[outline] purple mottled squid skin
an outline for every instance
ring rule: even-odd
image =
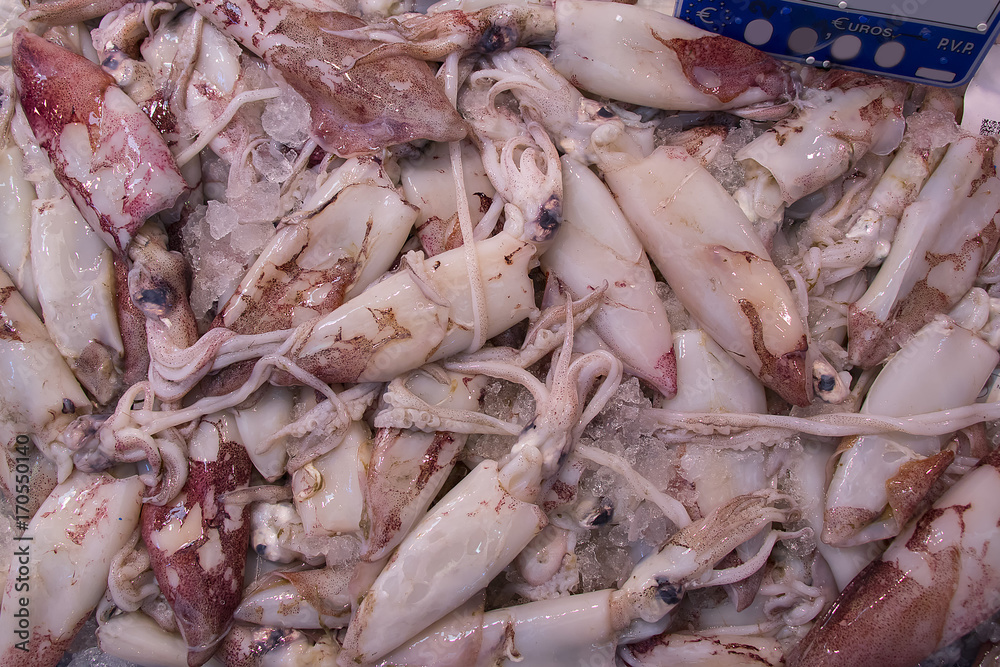
[[[207,662],[230,629],[233,614],[241,599],[246,552],[248,547],[250,526],[249,505],[238,507],[221,504],[220,497],[227,492],[248,486],[252,464],[243,446],[234,441],[221,441],[216,462],[189,461],[188,479],[177,499],[163,506],[145,505],[141,517],[142,537],[149,550],[151,565],[161,590],[174,613],[179,628],[188,646],[188,664],[193,667]],[[201,528],[193,539],[171,552],[157,547],[162,542],[158,534],[166,528],[176,529],[188,514],[198,509],[201,515]]]
[[[187,188],[169,148],[152,122],[117,86],[112,78],[87,59],[21,28],[15,34],[13,40],[12,67],[20,100],[33,133],[51,160],[56,176],[94,230],[120,255],[124,254],[131,237],[150,216],[171,206]],[[90,154],[80,157],[80,146],[64,145],[67,128],[77,123],[89,137]],[[76,158],[68,154],[69,149],[78,152]]]
[[[343,158],[375,152],[390,145],[421,139],[437,141],[457,141],[466,135],[467,128],[427,64],[405,55],[391,55],[368,62],[356,62],[379,46],[375,41],[338,36],[336,32],[356,29],[365,25],[360,18],[341,12],[314,12],[305,10],[286,0],[258,3],[245,0],[191,0],[190,4],[218,28],[279,70],[285,81],[308,101],[311,107],[312,135],[320,147]]]

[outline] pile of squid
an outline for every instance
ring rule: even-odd
[[[0,665],[55,665],[74,652],[104,653],[142,665],[406,665],[410,666],[909,665],[972,649],[996,661],[987,625],[1000,607],[1000,454],[994,448],[1000,411],[1000,186],[995,167],[996,139],[963,131],[961,94],[852,72],[801,67],[693,27],[652,6],[581,0],[530,1],[444,0],[427,8],[381,0],[50,0],[26,7],[8,0],[0,8],[0,423],[0,561]],[[981,649],[959,641],[979,628]]]

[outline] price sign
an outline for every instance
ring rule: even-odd
[[[674,14],[701,28],[746,42],[773,55],[823,67],[837,66],[939,86],[957,86],[965,84],[975,72],[1000,30],[1000,2],[993,0],[679,0]]]

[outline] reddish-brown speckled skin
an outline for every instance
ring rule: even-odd
[[[51,143],[68,123],[81,123],[88,126],[93,141],[97,139],[97,133],[91,122],[92,116],[101,117],[106,88],[116,85],[114,79],[90,61],[23,29],[14,34],[12,64],[17,81],[20,100],[34,132],[42,147],[48,150]]]
[[[223,32],[232,27],[240,32],[230,31],[244,46],[278,69],[286,81],[310,103],[313,137],[324,150],[346,157],[370,153],[391,145],[423,138],[439,141],[457,141],[466,135],[466,125],[445,96],[442,88],[427,64],[405,55],[392,55],[348,67],[344,65],[370,53],[379,44],[369,40],[338,37],[335,32],[355,29],[365,25],[361,19],[341,12],[308,12],[284,0],[271,0],[267,3],[242,3],[213,0],[194,0],[191,4]],[[305,49],[287,44],[266,48],[268,34],[279,34],[299,44],[309,44],[312,48]],[[276,26],[270,26],[264,18],[270,11],[286,13]],[[248,37],[240,36],[248,31],[260,31]]]
[[[129,237],[151,216],[171,205],[185,186],[168,147],[151,121],[136,107],[133,113],[113,112],[105,106],[105,97],[110,89],[122,96],[113,79],[98,66],[85,58],[21,28],[14,34],[12,52],[12,67],[21,104],[34,134],[52,162],[55,174],[89,223],[118,254],[124,254],[127,243],[119,237],[123,226]],[[119,177],[129,180],[152,166],[147,176],[138,179],[147,186],[154,178],[163,192],[146,187],[128,191],[119,204],[128,221],[121,225],[95,204],[89,184],[67,174],[67,163],[60,146],[60,137],[65,127],[74,122],[86,127],[95,158],[91,170],[112,168]],[[111,136],[119,139],[124,136],[129,138],[119,143],[123,148],[112,148]]]
[[[22,340],[11,318],[4,314],[4,306],[11,295],[17,292],[16,287],[11,286],[0,288],[0,340],[8,340],[17,342]]]
[[[10,648],[4,655],[0,656],[0,667],[53,667],[58,664],[75,637],[87,620],[84,616],[72,632],[68,633],[64,639],[55,642],[49,634],[41,635],[34,631],[28,641],[29,651],[23,651],[16,648]]]
[[[675,53],[688,80],[703,93],[714,96],[723,103],[728,103],[751,89],[759,88],[774,98],[794,96],[794,87],[787,67],[774,58],[744,43],[722,36],[708,36],[695,39],[663,39],[654,33],[654,37]],[[695,68],[706,70],[717,76],[720,83],[717,87],[707,87],[699,81]]]
[[[887,322],[881,322],[870,312],[858,309],[852,304],[849,311],[849,326],[851,353],[856,359],[857,364],[864,368],[871,368],[882,362],[936,316],[951,309],[972,286],[978,272],[976,268],[984,265],[992,256],[997,246],[998,230],[996,222],[990,221],[980,233],[967,240],[955,253],[944,254],[924,253],[931,270],[947,262],[951,267],[949,274],[954,278],[949,295],[930,285],[926,275],[915,282],[909,293],[902,297],[893,309]]]
[[[430,484],[435,485],[451,471],[465,442],[466,437],[442,431],[420,436],[431,440],[427,449],[420,460],[399,460],[392,449],[403,433],[400,429],[381,428],[377,431],[372,456],[364,482],[366,530],[362,548],[362,560],[374,561],[389,555],[390,549],[401,541],[402,537],[419,518],[412,505]],[[411,475],[404,478],[403,471]]]
[[[20,505],[32,517],[57,484],[56,466],[43,456],[32,445],[29,462],[28,503]],[[8,470],[14,471],[17,462],[14,458],[20,458],[21,454],[15,451],[16,442],[10,442],[2,455],[6,457]],[[18,485],[8,488],[0,479],[0,496],[6,499],[12,506],[15,502],[16,496],[14,492]],[[0,321],[0,339],[3,339],[3,327]],[[24,530],[20,530],[15,534],[21,534]]]
[[[789,662],[790,667],[860,667],[869,665],[883,667],[913,667],[937,648],[953,587],[950,574],[956,566],[957,549],[937,555],[933,569],[933,583],[929,589],[919,584],[894,565],[880,560],[872,563],[847,586],[836,601],[819,620]]]
[[[670,398],[676,395],[677,389],[677,366],[675,353],[673,349],[668,352],[663,354],[657,361],[656,366],[657,375],[648,379],[665,397]]]
[[[910,461],[901,466],[899,472],[885,483],[889,505],[892,510],[895,521],[901,526],[905,525],[925,507],[930,504],[931,500],[925,500],[936,482],[954,460],[955,456],[951,450],[944,450],[925,459]]]
[[[751,327],[754,348],[761,362],[760,379],[766,386],[775,390],[783,398],[793,404],[802,407],[808,406],[812,399],[810,377],[806,369],[806,355],[808,348],[807,342],[804,336],[798,345],[793,351],[777,356],[769,351],[764,341],[763,330],[760,316],[754,304],[746,299],[740,299],[739,304]],[[740,253],[746,255],[748,262],[757,257],[749,253]]]
[[[116,257],[114,263],[116,286],[116,309],[124,350],[124,383],[130,386],[135,383],[147,379],[150,357],[147,343],[146,322],[145,316],[136,306],[129,291],[127,278],[130,266],[123,258]]]
[[[452,141],[464,137],[466,130],[464,123],[446,98],[427,64],[405,56],[398,56],[355,66],[351,75],[331,91],[314,71],[304,65],[308,55],[288,48],[267,55],[266,59],[280,69],[288,81],[312,106],[313,131],[321,147],[338,155],[345,156],[369,153],[390,145],[427,137],[440,141]],[[346,30],[363,26],[364,22],[350,15],[330,12],[323,14],[308,14],[301,24],[318,31]],[[374,44],[349,40],[331,50],[358,58],[373,49]],[[411,82],[412,87],[401,94],[388,84],[392,80]]]
[[[248,486],[252,464],[243,446],[234,442],[224,442],[220,444],[218,461],[212,463],[190,460],[188,479],[178,499],[161,507],[146,504],[141,515],[142,536],[149,550],[152,567],[163,594],[173,610],[180,629],[189,647],[188,665],[200,665],[208,660],[230,627],[233,612],[241,600],[244,568],[250,528],[249,506],[243,507],[239,527],[234,530],[225,530],[226,511],[238,511],[219,504],[218,499],[223,493]],[[197,503],[202,507],[202,537],[182,547],[169,556],[155,548],[151,536],[174,516],[191,511]],[[217,532],[222,545],[224,562],[206,572],[199,563],[198,549],[205,544],[210,531]],[[170,586],[167,574],[168,567],[176,570],[179,576],[178,586]],[[192,647],[207,647],[199,651]]]
[[[962,516],[971,506],[954,504],[942,507],[940,503],[923,514],[905,543],[906,549],[922,558],[929,581],[926,586],[899,568],[894,561],[878,560],[872,563],[848,584],[837,599],[817,621],[813,628],[789,658],[789,667],[912,667],[937,650],[969,631],[996,611],[989,609],[982,594],[968,597],[982,609],[965,609],[949,614],[949,608],[960,582],[960,561],[979,558],[960,543],[945,545],[940,544],[941,527],[934,522],[942,519],[959,527],[959,534],[965,530]],[[980,464],[1000,469],[1000,449],[986,457]],[[982,586],[996,585],[983,581]]]

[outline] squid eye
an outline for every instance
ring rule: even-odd
[[[835,388],[836,384],[836,380],[833,376],[825,375],[818,380],[817,385],[818,390],[822,392],[827,392],[831,391]]]
[[[120,52],[114,51],[101,62],[101,66],[107,71],[116,71],[121,65]]]
[[[665,578],[656,577],[657,589],[656,594],[657,598],[666,604],[671,605],[679,604],[683,596],[684,590],[682,585],[676,584]]]
[[[487,54],[494,53],[512,48],[517,45],[518,38],[518,34],[515,28],[509,26],[493,25],[486,29],[483,35],[479,40],[477,45],[477,49],[480,53]]]
[[[171,308],[171,296],[169,288],[165,286],[140,290],[133,294],[133,300],[136,306],[145,314],[149,316],[161,317],[167,314]]]
[[[561,201],[558,196],[553,195],[544,204],[534,221],[534,225],[537,231],[535,233],[535,241],[540,242],[548,240],[557,230],[561,221]]]
[[[609,119],[615,117],[615,113],[610,109],[606,106],[602,106],[597,112],[597,116],[601,118]]]
[[[159,288],[155,289],[146,289],[141,291],[140,300],[148,304],[158,306],[166,306],[168,302],[168,296],[166,288]]]
[[[601,497],[599,506],[595,508],[591,514],[587,516],[583,523],[589,527],[596,527],[604,525],[610,522],[614,516],[614,506],[611,500],[606,497]]]

